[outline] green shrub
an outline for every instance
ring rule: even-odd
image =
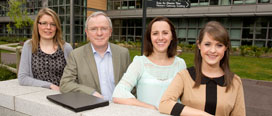
[[[23,42],[27,40],[28,38],[23,37],[9,36],[2,36],[4,37],[0,37],[0,41],[7,42],[8,43],[12,43]]]
[[[5,68],[1,67],[0,68],[0,81],[8,80],[11,79],[15,79],[16,78],[16,74],[11,72]]]

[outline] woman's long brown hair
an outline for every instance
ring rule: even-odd
[[[35,53],[37,51],[40,40],[40,35],[38,29],[38,25],[40,18],[44,15],[48,15],[52,17],[54,22],[56,25],[56,31],[55,35],[53,39],[54,44],[60,46],[62,50],[64,50],[63,45],[64,47],[64,40],[62,40],[62,32],[60,22],[60,20],[58,16],[52,9],[46,8],[42,8],[38,13],[36,18],[33,24],[32,38],[31,43],[32,41],[32,53]]]
[[[202,43],[203,38],[206,33],[213,37],[213,39],[225,45],[227,49],[226,50],[224,54],[224,56],[220,61],[220,66],[224,72],[224,81],[225,81],[224,85],[227,87],[226,92],[230,89],[234,75],[233,71],[232,73],[229,66],[229,56],[231,47],[231,43],[229,37],[229,35],[226,29],[218,22],[214,21],[210,21],[201,29],[200,34],[197,41],[197,45]],[[195,63],[196,75],[196,79],[194,87],[198,87],[200,86],[202,77],[204,76],[202,72],[202,57],[200,53],[200,51],[198,47],[196,47],[195,54],[195,60],[194,58]]]

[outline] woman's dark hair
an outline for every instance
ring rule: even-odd
[[[174,26],[168,18],[164,17],[157,17],[153,19],[149,24],[145,33],[144,44],[144,55],[146,56],[150,56],[153,52],[153,46],[151,40],[151,36],[152,26],[155,22],[160,21],[164,21],[168,23],[170,27],[172,35],[172,42],[171,40],[169,47],[168,45],[167,54],[168,58],[175,56],[177,51],[176,52],[177,48],[177,40],[178,42]]]
[[[225,45],[227,49],[226,50],[224,54],[224,56],[220,61],[220,66],[224,72],[224,81],[225,81],[224,85],[227,87],[226,92],[230,89],[234,75],[233,71],[232,73],[229,66],[229,56],[230,52],[231,44],[229,37],[229,35],[227,31],[219,22],[215,21],[209,21],[201,30],[197,41],[197,45],[200,45],[203,40],[203,38],[205,34],[209,34],[213,39]],[[201,69],[202,67],[202,57],[200,51],[198,47],[196,47],[195,53],[195,57],[194,62],[195,60],[196,78],[196,82],[194,86],[195,87],[199,87],[201,82],[202,77],[204,76]]]

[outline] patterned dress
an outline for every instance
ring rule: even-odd
[[[60,47],[59,46],[57,50],[55,53],[51,54],[47,54],[42,51],[39,46],[37,51],[36,53],[32,53],[32,59],[31,66],[33,73],[34,78],[41,80],[50,82],[58,86],[59,86],[60,80],[63,73],[64,68],[66,65],[66,61],[64,56],[64,52],[62,51]]]

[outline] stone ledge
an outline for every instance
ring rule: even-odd
[[[0,116],[26,116],[30,115],[39,116],[129,116],[162,116],[165,114],[161,114],[157,111],[140,107],[124,105],[116,104],[112,103],[108,106],[76,113],[72,111],[54,103],[49,101],[46,97],[47,95],[58,94],[60,91],[55,91],[39,87],[20,86],[17,79],[13,79],[15,80],[0,81]]]

